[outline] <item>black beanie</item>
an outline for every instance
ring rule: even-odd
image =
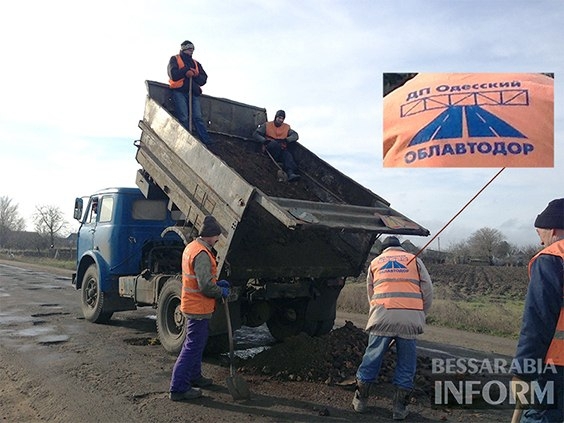
[[[383,241],[382,246],[382,250],[383,250],[389,247],[401,247],[401,244],[398,238],[394,236],[389,236]]]
[[[211,237],[216,236],[221,234],[221,229],[216,219],[213,216],[209,215],[204,218],[204,221],[200,233],[200,237]]]
[[[536,228],[549,229],[564,229],[564,198],[551,200],[545,210],[538,215],[535,221],[534,225]]]
[[[181,49],[184,50],[190,48],[194,48],[194,46],[192,42],[188,40],[186,40],[181,43]]]
[[[282,116],[285,120],[286,115],[284,110],[278,110],[275,115],[275,118],[279,116]]]

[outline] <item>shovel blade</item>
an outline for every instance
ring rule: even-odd
[[[286,173],[282,170],[280,168],[277,172],[277,178],[278,182],[286,182],[288,181],[288,177]]]
[[[250,398],[250,391],[247,382],[241,377],[237,375],[227,377],[226,382],[228,389],[234,400],[244,400]]]

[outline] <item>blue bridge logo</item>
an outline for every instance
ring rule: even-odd
[[[403,269],[407,270],[407,267],[404,265],[395,260],[391,260],[385,264],[381,269],[382,271],[385,270],[393,269],[397,271],[396,269]]]
[[[514,127],[494,114],[484,109],[482,105],[511,106],[528,106],[528,90],[514,90],[478,92],[461,94],[445,94],[430,96],[402,105],[401,116],[407,116],[426,111],[440,108],[445,110],[419,131],[410,142],[409,146],[417,145],[433,140],[463,138],[463,129],[465,125],[468,137],[476,138],[487,137],[497,137],[528,138]]]

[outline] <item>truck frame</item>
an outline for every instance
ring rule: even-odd
[[[171,353],[179,352],[185,337],[185,319],[180,311],[181,279],[181,257],[184,246],[196,237],[206,215],[214,215],[223,230],[216,246],[219,277],[229,280],[233,287],[229,307],[234,330],[242,326],[257,327],[265,323],[275,339],[280,340],[304,332],[316,336],[328,333],[334,326],[337,299],[347,277],[358,277],[363,270],[375,240],[383,234],[428,236],[429,231],[390,207],[388,202],[334,168],[299,143],[295,143],[293,153],[302,175],[298,184],[272,181],[277,172],[252,139],[253,130],[268,119],[265,109],[226,99],[203,95],[201,101],[205,121],[216,146],[207,148],[174,118],[169,86],[146,80],[147,95],[143,119],[139,123],[141,138],[135,142],[137,163],[141,166],[136,175],[136,188],[107,188],[89,196],[86,205],[82,197],[75,200],[74,217],[80,221],[77,245],[77,267],[71,283],[81,292],[82,307],[86,320],[97,323],[107,322],[115,312],[149,306],[157,309],[157,329],[160,342]],[[210,321],[209,350],[224,350],[227,329],[222,307],[217,307]],[[256,178],[248,172],[262,161],[267,162]]]

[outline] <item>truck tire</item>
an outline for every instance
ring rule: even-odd
[[[86,320],[95,323],[106,323],[111,319],[113,312],[105,310],[105,294],[101,290],[96,264],[92,264],[87,269],[83,277],[81,292],[81,302],[83,314]]]
[[[180,309],[182,287],[182,283],[180,277],[173,277],[166,282],[159,295],[157,306],[157,331],[160,342],[166,351],[172,354],[179,354],[186,336],[186,320]]]
[[[327,334],[331,331],[334,326],[335,319],[327,319],[325,320],[311,321],[307,321],[304,326],[304,332],[311,336],[321,336]]]
[[[305,326],[305,314],[307,305],[307,301],[303,301],[298,299],[299,300],[285,300],[281,301],[279,300],[273,303],[273,314],[267,322],[267,326],[272,336],[278,341],[284,341],[284,339],[297,335],[303,331]]]

